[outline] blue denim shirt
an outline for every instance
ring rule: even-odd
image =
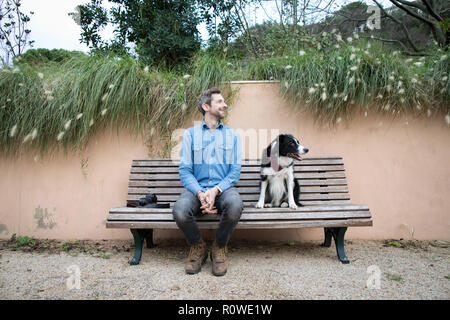
[[[241,142],[239,134],[235,130],[223,125],[220,120],[215,130],[211,130],[204,121],[201,124],[187,129],[183,134],[179,170],[180,180],[185,188],[195,194],[200,190],[205,191],[216,186],[223,192],[237,183],[240,177],[242,158]]]

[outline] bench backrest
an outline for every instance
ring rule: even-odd
[[[305,158],[301,161],[295,160],[294,171],[301,188],[300,202],[304,205],[326,205],[347,204],[351,203],[345,173],[342,157],[317,157],[315,158]],[[150,192],[157,195],[159,203],[170,203],[171,207],[184,189],[179,178],[178,169],[179,162],[168,159],[136,159],[132,161],[127,200],[129,202],[135,202]],[[243,160],[240,180],[236,186],[244,202],[244,207],[253,207],[259,198],[260,186],[260,160]]]

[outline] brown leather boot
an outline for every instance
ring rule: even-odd
[[[212,266],[212,273],[216,276],[222,276],[226,274],[227,270],[227,266],[228,264],[226,258],[227,251],[227,247],[226,246],[221,248],[217,245],[215,241],[214,242],[212,248],[211,254]]]
[[[185,270],[187,274],[194,274],[198,273],[201,269],[201,265],[206,261],[208,254],[208,250],[206,244],[203,240],[203,239],[198,243],[196,244],[191,246],[185,267]]]

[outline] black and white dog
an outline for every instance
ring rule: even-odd
[[[297,181],[294,177],[294,159],[301,160],[301,155],[306,153],[310,150],[302,146],[296,138],[289,134],[280,134],[263,152],[261,163],[261,187],[259,200],[255,207],[257,208],[270,207],[288,207],[292,209],[297,209],[297,206],[302,206],[299,201],[300,191],[300,187]]]

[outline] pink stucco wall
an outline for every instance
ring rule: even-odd
[[[371,210],[374,222],[372,227],[351,227],[347,232],[346,239],[376,239],[405,238],[450,240],[450,127],[445,122],[443,116],[421,117],[405,116],[391,117],[369,112],[367,116],[361,114],[348,121],[344,119],[334,127],[322,126],[314,122],[313,117],[309,114],[297,112],[279,96],[279,83],[247,83],[233,85],[241,89],[225,122],[241,133],[246,158],[259,157],[261,151],[277,132],[294,134],[302,144],[310,148],[309,156],[321,156],[338,155],[343,157],[351,196],[354,203],[368,205]],[[0,158],[0,239],[9,239],[13,234],[56,239],[131,239],[131,233],[124,229],[106,229],[105,220],[109,208],[121,206],[125,203],[131,159],[148,157],[148,149],[141,138],[122,130],[119,136],[108,130],[94,137],[85,151],[70,154],[66,156],[62,153],[47,158],[35,159],[33,154],[25,154],[16,159]],[[323,229],[310,229],[258,230],[236,230],[232,238],[293,240],[312,239],[323,239]],[[155,234],[156,239],[183,237],[178,230],[157,230]],[[214,231],[204,230],[205,237],[212,237]]]

